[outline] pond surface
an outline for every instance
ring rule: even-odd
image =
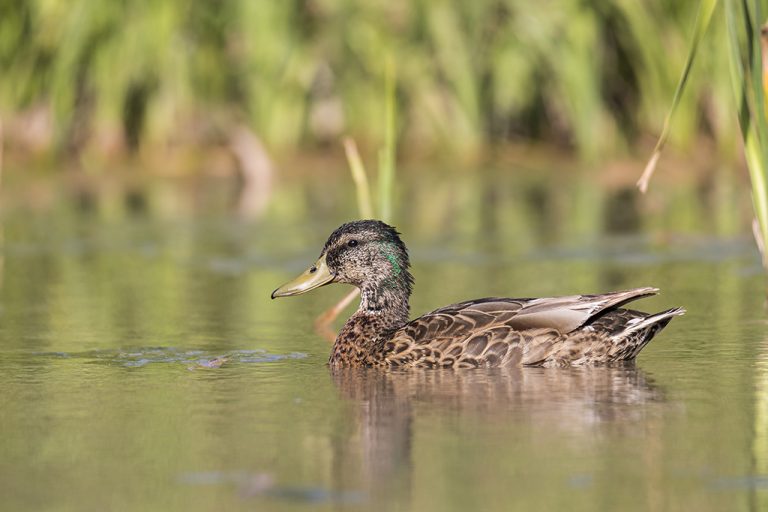
[[[398,223],[412,252],[416,285],[412,306],[415,314],[463,299],[492,295],[544,296],[603,291],[650,285],[662,287],[662,294],[636,304],[650,311],[685,305],[689,314],[676,320],[642,352],[635,368],[521,369],[514,371],[346,371],[332,374],[325,364],[331,345],[312,330],[313,319],[347,292],[342,286],[327,287],[302,297],[270,301],[270,291],[312,262],[329,232],[350,215],[343,211],[301,224],[275,214],[247,224],[229,216],[97,215],[55,208],[43,213],[6,214],[3,223],[2,280],[0,287],[0,490],[3,510],[276,510],[460,510],[765,510],[768,505],[768,326],[765,313],[765,286],[756,252],[748,236],[717,237],[671,231],[660,239],[637,225],[623,234],[599,227],[584,237],[565,232],[540,237],[520,225],[534,225],[541,234],[552,220],[469,225],[462,221]]]

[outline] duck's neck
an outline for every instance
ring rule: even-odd
[[[358,309],[347,321],[337,336],[331,356],[331,362],[346,362],[350,358],[362,358],[376,351],[385,340],[386,335],[406,324],[409,318],[409,304],[410,286],[401,286],[397,283],[366,283],[360,287],[361,293],[361,301]]]
[[[356,314],[380,317],[388,329],[401,327],[409,320],[409,301],[410,289],[397,283],[387,282],[381,283],[365,283],[361,288],[361,301]]]

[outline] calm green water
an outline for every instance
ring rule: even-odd
[[[147,214],[109,216],[56,207],[44,212],[7,214],[3,221],[2,279],[0,286],[0,492],[2,510],[421,510],[765,510],[768,505],[768,335],[762,274],[750,238],[668,233],[660,239],[637,225],[617,234],[602,224],[585,237],[547,227],[559,222],[540,213],[532,223],[509,216],[474,225],[458,216],[399,223],[412,252],[416,282],[414,314],[458,300],[489,295],[538,296],[602,291],[648,285],[662,286],[663,295],[642,302],[649,311],[683,304],[690,313],[676,320],[642,353],[635,369],[599,369],[384,373],[377,371],[330,372],[325,363],[330,345],[312,331],[312,319],[348,290],[331,286],[302,297],[270,302],[269,292],[311,262],[328,233],[348,215],[336,210],[309,223],[281,220],[279,207],[259,222],[243,223],[226,215],[186,216]]]

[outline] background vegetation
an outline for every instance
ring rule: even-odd
[[[0,381],[6,399],[0,419],[0,492],[15,510],[36,504],[80,511],[87,502],[103,509],[157,502],[161,510],[248,506],[229,486],[213,493],[176,484],[181,477],[211,470],[262,470],[287,489],[357,489],[375,466],[365,436],[378,440],[400,473],[370,480],[395,484],[394,503],[466,508],[490,502],[509,509],[511,484],[517,507],[546,499],[552,506],[669,509],[761,508],[768,469],[768,353],[761,269],[748,231],[767,198],[768,141],[754,29],[763,21],[755,0],[719,1],[673,118],[662,170],[645,198],[634,187],[664,121],[689,52],[699,0],[222,0],[190,3],[179,0],[0,0],[0,167],[5,159],[0,198]],[[390,218],[406,236],[419,281],[413,313],[480,295],[548,296],[657,285],[666,293],[643,304],[650,311],[681,304],[690,309],[640,359],[661,394],[623,418],[622,404],[599,397],[587,408],[551,387],[553,401],[518,392],[532,408],[499,407],[497,418],[465,414],[422,396],[412,402],[395,393],[397,411],[415,409],[406,429],[387,439],[394,417],[358,416],[358,409],[388,415],[386,392],[371,400],[339,396],[323,365],[329,349],[311,330],[312,318],[342,294],[328,289],[295,302],[270,303],[269,292],[311,262],[331,229],[357,215]],[[307,353],[307,361],[244,365],[204,374],[171,361],[127,368],[121,356],[157,352],[157,347],[217,354],[261,347],[271,354]],[[174,163],[207,170],[189,178],[157,176]],[[752,204],[739,129],[751,148]],[[600,388],[568,380],[570,391]],[[344,139],[355,183],[341,157]],[[305,508],[293,493],[283,505]],[[329,164],[316,155],[327,151],[338,158]]]
[[[247,125],[275,155],[338,145],[339,136],[350,135],[364,147],[379,147],[386,138],[384,85],[389,61],[395,69],[398,113],[397,134],[403,154],[475,156],[490,145],[542,141],[563,147],[590,161],[641,146],[645,152],[660,128],[685,59],[699,2],[668,0],[572,0],[382,1],[314,0],[283,2],[264,0],[223,0],[218,2],[45,0],[0,1],[0,119],[5,120],[6,147],[24,152],[95,152],[109,156],[142,150],[190,146],[227,140],[235,126]],[[721,153],[733,155],[737,128],[730,80],[724,18],[719,12],[700,48],[697,65],[675,118],[672,144],[701,148],[710,140]]]

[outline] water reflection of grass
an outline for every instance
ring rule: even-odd
[[[768,473],[768,351],[766,343],[763,343],[763,351],[758,357],[760,358],[756,366],[755,379],[755,435],[753,443],[753,451],[755,463],[754,475],[765,477]],[[759,498],[758,507],[761,508],[768,506],[768,499],[764,493],[758,495]]]
[[[194,195],[163,182],[149,186],[142,211],[129,206],[114,192],[83,213],[69,197],[36,214],[33,207],[4,214],[5,278],[2,289],[3,376],[9,402],[2,417],[10,507],[24,510],[33,494],[46,502],[82,507],[82,495],[96,500],[106,492],[125,503],[168,509],[170,499],[187,509],[243,506],[234,489],[214,495],[168,484],[178,475],[210,470],[268,471],[280,486],[357,490],[393,461],[390,501],[418,510],[470,509],[480,503],[509,508],[509,482],[517,482],[518,502],[535,509],[543,500],[553,509],[593,510],[596,502],[616,510],[635,507],[725,509],[747,493],[741,488],[723,490],[710,482],[746,475],[752,456],[758,464],[762,424],[753,414],[755,374],[748,370],[762,332],[758,259],[748,253],[749,241],[718,240],[695,233],[709,233],[714,212],[698,206],[701,189],[679,185],[652,190],[650,203],[634,204],[643,213],[625,224],[609,221],[623,201],[620,187],[597,187],[587,178],[542,172],[529,177],[491,172],[456,175],[454,184],[403,170],[404,213],[398,214],[412,250],[418,285],[414,313],[480,294],[539,295],[610,289],[641,283],[660,283],[664,288],[663,303],[684,303],[692,313],[652,344],[637,363],[665,394],[667,402],[645,401],[642,380],[628,383],[627,392],[642,403],[607,401],[600,390],[624,382],[582,380],[578,373],[524,375],[522,380],[492,377],[476,391],[483,398],[466,400],[438,379],[461,386],[461,376],[422,375],[434,384],[414,382],[414,395],[385,392],[365,402],[339,394],[323,365],[329,348],[310,331],[311,315],[336,299],[328,289],[286,304],[269,301],[269,290],[309,262],[330,228],[355,214],[354,194],[344,169],[320,185],[297,180],[275,190],[280,203],[255,223],[234,222],[225,191],[206,190],[222,201],[194,207]],[[215,354],[261,349],[280,354],[303,352],[308,358],[191,372],[183,365],[148,365],[134,369],[28,356],[28,351],[114,350],[135,344],[173,346]],[[487,392],[500,392],[502,405],[486,410]],[[191,201],[179,212],[160,208],[175,201]],[[590,205],[590,214],[575,218],[579,203]],[[435,196],[442,199],[434,209],[418,205]],[[285,202],[298,197],[312,204],[286,207]],[[665,231],[660,244],[648,234]],[[413,457],[395,458],[406,448]]]
[[[305,266],[330,230],[355,215],[349,179],[325,180],[323,188],[300,181],[277,188],[275,200],[281,205],[255,224],[237,223],[228,215],[227,186],[217,193],[208,184],[205,191],[221,197],[220,204],[208,204],[208,214],[183,203],[196,195],[160,182],[143,191],[147,198],[140,210],[118,193],[97,196],[97,206],[84,206],[77,196],[55,200],[46,212],[35,212],[31,205],[4,219],[4,292],[8,298],[5,307],[36,325],[48,325],[63,345],[80,344],[82,332],[117,332],[122,343],[131,343],[154,326],[173,333],[175,325],[184,325],[192,343],[224,339],[238,326],[270,323],[295,326],[296,305],[269,304],[267,292]],[[544,172],[530,179],[489,172],[482,181],[477,174],[457,175],[451,184],[407,171],[401,173],[404,198],[398,223],[411,247],[421,286],[415,297],[414,312],[423,312],[447,302],[477,295],[551,295],[618,288],[649,282],[686,289],[701,276],[684,271],[661,278],[646,269],[666,261],[719,262],[743,251],[744,244],[736,239],[744,222],[729,225],[724,242],[708,237],[719,209],[702,207],[701,192],[697,187],[667,187],[652,192],[652,203],[630,203],[621,198],[628,188],[595,188],[589,179],[574,176],[571,181],[554,174],[551,182]],[[331,292],[310,297],[304,311],[319,311],[328,306]],[[220,325],[202,337],[198,327]],[[285,316],[280,323],[268,311],[278,311]],[[33,268],[35,283],[31,289],[27,277]],[[37,293],[47,298],[42,303],[30,299]],[[617,210],[629,210],[623,220],[617,218]],[[181,211],[167,210],[169,204],[180,204]],[[754,272],[754,267],[731,272]],[[256,302],[254,311],[243,305]],[[750,214],[746,204],[742,220]],[[430,208],[413,206],[429,202]],[[198,297],[212,297],[199,303]]]
[[[603,175],[601,180],[565,161],[540,161],[527,164],[513,161],[468,171],[446,168],[403,166],[397,177],[399,198],[394,211],[397,225],[417,236],[427,235],[437,238],[473,234],[480,242],[493,239],[495,233],[516,233],[518,245],[522,247],[549,239],[569,238],[575,241],[605,233],[644,233],[660,241],[678,233],[716,234],[727,236],[747,234],[752,212],[747,188],[742,177],[725,166],[712,172],[660,174],[658,183],[644,200],[633,199],[634,166]],[[236,213],[237,184],[227,175],[161,179],[143,176],[139,173],[124,179],[85,181],[71,175],[55,177],[9,172],[1,198],[5,215],[24,212],[36,217],[53,213],[75,222],[79,217],[92,215],[103,221],[117,221],[143,216],[168,220],[229,215]],[[268,206],[256,224],[263,222],[290,226],[299,234],[309,219],[322,219],[324,235],[342,222],[360,215],[354,199],[356,192],[343,163],[305,161],[281,177],[280,184],[273,189]]]

